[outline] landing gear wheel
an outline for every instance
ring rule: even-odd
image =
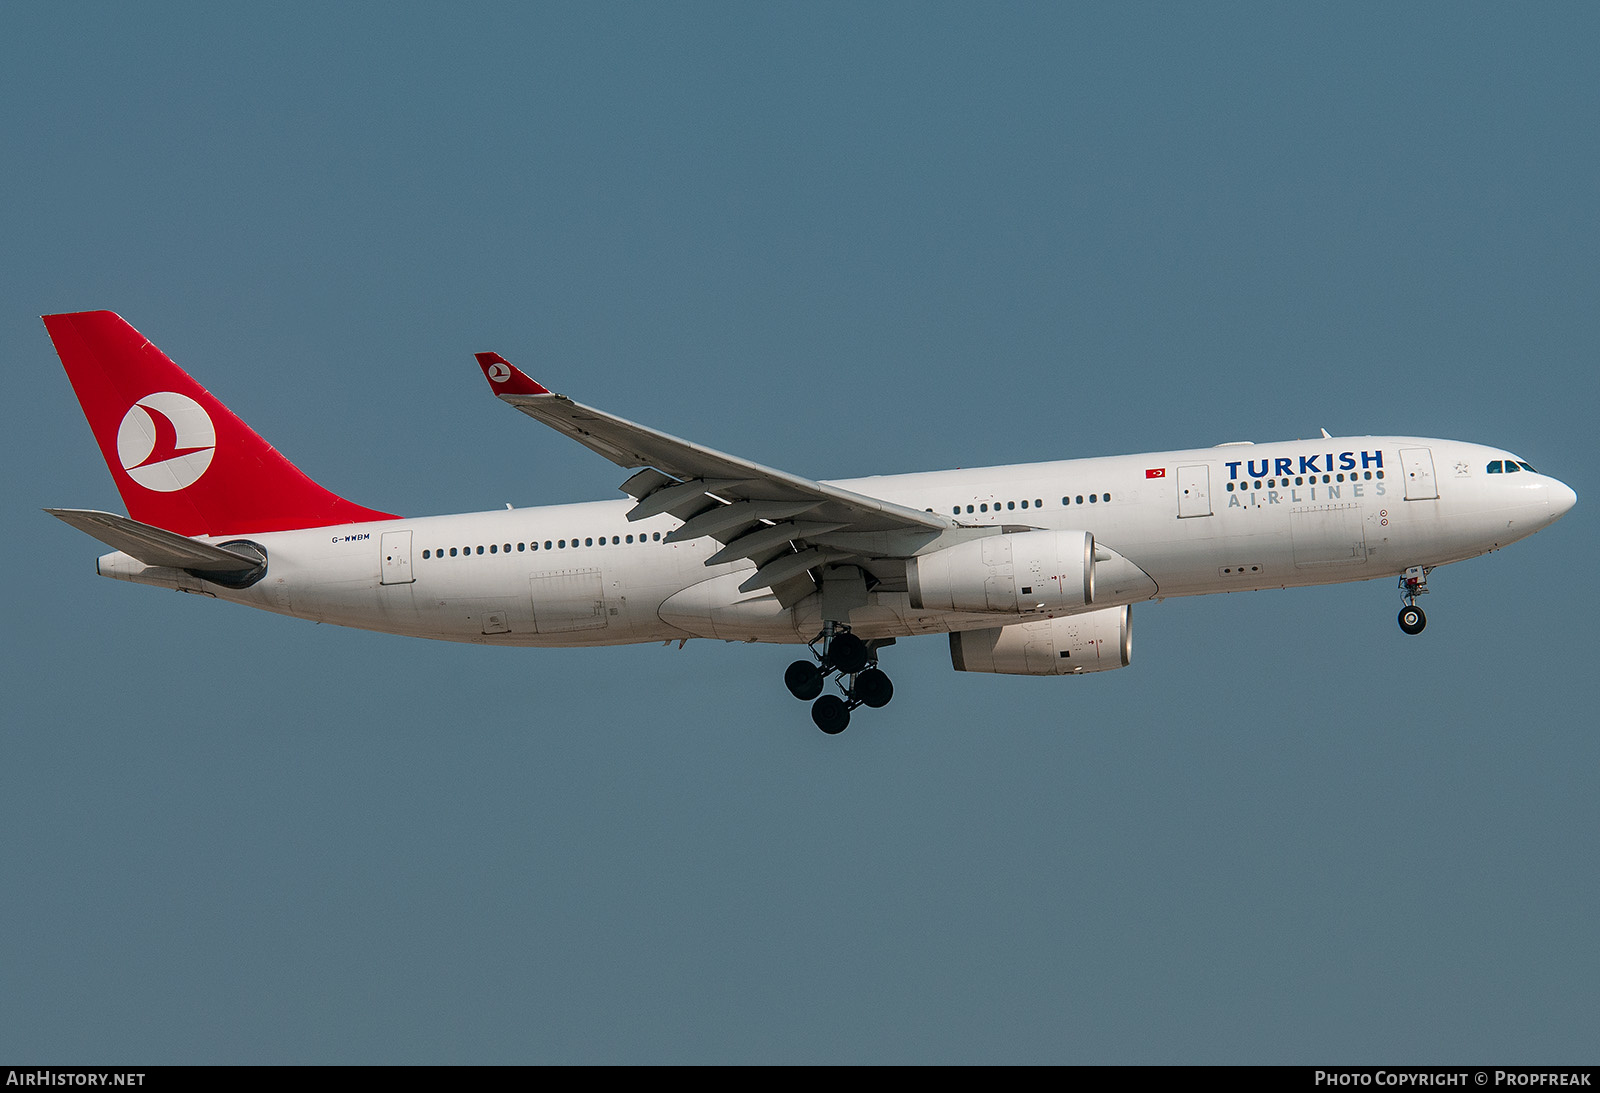
[[[876,668],[869,668],[856,675],[852,689],[852,696],[862,704],[871,708],[880,708],[888,704],[893,695],[893,686],[887,674]]]
[[[1426,618],[1424,613],[1420,608],[1413,605],[1408,605],[1400,611],[1398,618],[1400,628],[1408,635],[1417,635],[1426,627]]]
[[[865,641],[849,633],[843,633],[834,636],[828,646],[827,657],[828,666],[846,675],[856,674],[866,667],[869,659],[869,654]]]
[[[790,665],[785,672],[784,683],[794,697],[803,701],[808,701],[817,697],[823,691],[825,680],[820,668],[810,661],[798,660]]]
[[[849,708],[843,699],[836,695],[825,695],[817,700],[812,706],[812,717],[817,727],[826,734],[835,735],[842,732],[848,726],[850,719]]]

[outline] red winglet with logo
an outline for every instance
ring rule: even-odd
[[[42,317],[132,519],[184,535],[238,535],[399,518],[346,500],[316,484],[117,314],[100,311]]]
[[[497,353],[483,352],[474,355],[496,395],[508,394],[533,395],[550,394],[549,390],[527,376]]]

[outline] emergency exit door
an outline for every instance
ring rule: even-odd
[[[1400,450],[1402,469],[1405,476],[1405,500],[1436,499],[1438,494],[1430,448],[1413,448]]]
[[[1178,505],[1178,518],[1203,517],[1212,515],[1209,493],[1209,465],[1192,465],[1177,467]]]
[[[412,531],[407,530],[384,532],[381,536],[380,548],[381,564],[380,584],[387,585],[413,583],[415,579],[412,574],[411,561],[411,551]]]

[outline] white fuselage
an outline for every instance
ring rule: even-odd
[[[1549,525],[1574,502],[1570,488],[1530,469],[1488,474],[1490,464],[1515,466],[1509,453],[1480,445],[1410,437],[1348,437],[852,479],[830,485],[951,518],[964,527],[1090,531],[1100,552],[1094,608],[1163,597],[1368,580],[1469,558],[1504,546]],[[119,552],[101,557],[98,570],[105,576],[183,589],[303,618],[417,637],[505,645],[588,646],[709,637],[799,644],[814,639],[822,623],[815,595],[785,609],[769,588],[743,595],[736,589],[755,567],[747,560],[704,566],[720,545],[708,537],[670,544],[662,539],[682,522],[666,515],[629,523],[630,500],[621,500],[384,521],[212,539],[247,539],[264,547],[269,559],[266,577],[244,590],[229,589],[179,570],[146,566]],[[913,610],[903,577],[879,570],[866,606],[853,608],[847,623],[862,638],[883,638],[999,626],[1030,616]]]

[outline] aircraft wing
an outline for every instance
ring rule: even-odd
[[[675,542],[708,536],[725,545],[707,560],[707,566],[747,557],[757,563],[757,572],[740,587],[743,592],[771,586],[786,600],[798,590],[790,582],[823,564],[883,558],[903,558],[953,525],[949,519],[776,470],[645,427],[550,392],[494,353],[479,353],[478,362],[497,397],[627,469],[642,468],[619,487],[638,502],[627,515],[633,521],[668,512],[685,522],[666,537]]]

